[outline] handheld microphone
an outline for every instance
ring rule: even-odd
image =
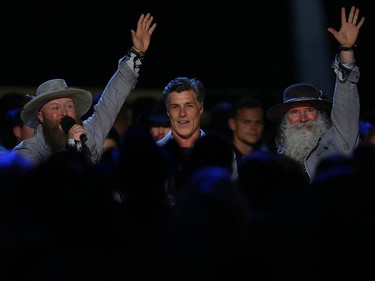
[[[61,126],[64,132],[67,134],[71,127],[72,128],[77,123],[75,119],[69,116],[64,116],[61,120]],[[80,141],[82,142],[86,142],[87,140],[87,136],[85,134],[81,134],[83,135],[80,135]]]

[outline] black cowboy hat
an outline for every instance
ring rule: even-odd
[[[269,120],[276,123],[279,123],[288,111],[292,108],[298,106],[313,106],[319,110],[321,109],[325,110],[329,112],[332,107],[332,101],[322,98],[322,92],[316,89],[313,85],[306,83],[297,83],[299,84],[294,84],[286,88],[283,94],[283,103],[275,105],[268,110],[266,115]]]

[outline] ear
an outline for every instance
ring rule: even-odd
[[[229,118],[228,121],[228,125],[229,127],[232,131],[236,131],[235,130],[236,125],[235,127],[235,122],[234,118]]]
[[[43,123],[43,116],[42,112],[38,111],[40,112],[37,112],[37,117],[40,123]]]

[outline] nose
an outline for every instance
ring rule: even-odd
[[[307,115],[305,111],[301,111],[299,115],[300,119],[300,121],[304,121],[303,122],[307,120],[308,120],[307,117]]]
[[[184,108],[182,108],[180,112],[181,117],[182,116],[186,116],[186,109]]]
[[[62,114],[63,117],[68,115],[67,112],[66,108],[64,107],[61,108]]]

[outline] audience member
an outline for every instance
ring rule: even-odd
[[[116,244],[112,237],[113,221],[113,205],[112,194],[98,173],[94,173],[93,166],[89,164],[78,154],[71,151],[59,151],[38,165],[30,168],[15,182],[7,186],[14,196],[7,199],[13,199],[7,206],[6,212],[2,214],[5,219],[7,236],[2,238],[0,260],[0,274],[1,280],[17,280],[21,279],[38,280],[78,280],[87,278],[101,280],[111,280],[113,255]],[[59,178],[52,183],[45,177]],[[19,157],[23,156],[15,151],[11,151]],[[31,189],[29,183],[36,183]],[[6,186],[2,185],[2,191]]]
[[[34,129],[24,124],[21,119],[20,115],[22,108],[28,100],[25,95],[15,92],[9,92],[0,98],[0,120],[1,125],[0,132],[0,144],[7,149],[12,149],[23,140],[33,136],[34,132]]]
[[[307,83],[294,84],[286,88],[283,95],[283,103],[271,107],[266,114],[269,120],[279,124],[276,140],[277,152],[288,156],[300,163],[304,168],[310,180],[313,180],[316,168],[320,160],[335,152],[350,155],[357,146],[360,140],[359,133],[359,120],[360,108],[357,84],[360,72],[354,57],[354,49],[359,31],[364,22],[365,18],[359,19],[359,9],[352,5],[347,18],[344,6],[341,10],[341,26],[339,31],[329,26],[328,31],[335,37],[340,47],[340,53],[335,58],[332,66],[336,74],[336,81],[333,102],[321,98],[321,92],[312,85]]]
[[[256,258],[256,268],[252,269],[254,276],[259,277],[263,280],[269,280],[282,277],[292,280],[313,280],[315,256],[312,235],[314,229],[313,216],[311,209],[311,185],[306,182],[304,170],[296,161],[284,155],[279,155],[273,152],[257,150],[244,156],[238,168],[238,185],[246,198],[249,209],[249,225],[252,244],[252,253]]]
[[[146,122],[149,126],[150,132],[154,139],[157,141],[163,138],[171,129],[170,120],[166,112],[165,104],[164,104],[163,100],[159,100],[154,106],[149,115],[145,117]]]
[[[261,102],[259,99],[252,97],[244,97],[236,100],[233,104],[228,124],[233,133],[232,139],[233,149],[236,155],[237,167],[244,156],[250,154],[254,150],[261,149],[265,149],[265,142],[263,142],[263,133],[265,129],[264,113]]]
[[[138,97],[131,102],[128,105],[131,110],[131,118],[132,124],[138,124],[147,125],[146,119],[150,114],[154,107],[157,103],[158,101],[156,97],[152,96],[140,96],[142,97]]]
[[[168,274],[163,273],[163,279],[170,280],[175,279],[177,274],[179,280],[216,280],[220,279],[243,280],[254,277],[250,272],[254,265],[251,259],[252,253],[249,244],[250,239],[247,226],[247,210],[241,193],[235,184],[232,175],[231,169],[223,166],[213,166],[207,165],[196,169],[185,183],[177,198],[175,205],[171,209],[171,213],[163,230],[161,237],[160,268],[168,267]]]
[[[373,238],[375,234],[375,203],[373,178],[374,172],[375,146],[368,143],[361,143],[351,156],[339,154],[324,158],[319,165],[312,185],[313,197],[313,211],[316,215],[316,222],[318,223],[313,231],[317,257],[316,261],[317,281],[323,278],[338,279],[368,279],[369,276],[373,276],[372,265],[374,261],[372,254],[375,249],[375,243]]]
[[[131,29],[131,34],[133,46],[119,62],[118,69],[111,78],[94,108],[95,113],[85,121],[80,118],[89,110],[92,103],[92,94],[88,91],[81,89],[67,86],[66,80],[60,79],[51,79],[41,84],[36,91],[36,95],[22,108],[21,117],[25,124],[36,129],[35,135],[17,145],[14,149],[20,153],[29,157],[36,165],[45,160],[58,151],[66,149],[77,151],[94,163],[98,163],[103,153],[103,144],[117,117],[126,99],[136,84],[144,56],[149,47],[151,36],[157,26],[153,21],[153,16],[149,14],[139,16],[136,30]],[[64,129],[61,124],[66,116],[75,119],[69,122],[72,127]]]
[[[209,114],[208,123],[204,129],[206,133],[212,135],[212,134],[219,135],[231,141],[232,139],[232,130],[229,128],[228,121],[229,120],[232,106],[232,103],[227,101],[221,101],[216,104],[209,110]]]
[[[113,271],[117,271],[120,277],[124,270],[132,276],[137,276],[141,279],[148,276],[149,270],[139,272],[139,266],[147,266],[155,274],[157,270],[162,270],[157,265],[159,250],[159,233],[161,226],[169,213],[169,201],[165,189],[165,182],[170,172],[168,156],[163,147],[158,146],[146,127],[141,124],[132,124],[128,128],[118,148],[118,158],[109,169],[100,170],[108,180],[109,185],[116,199],[117,204],[115,220],[117,226],[114,232],[115,241],[117,241],[116,252],[118,257],[114,264]]]
[[[359,129],[361,140],[362,142],[375,144],[375,128],[373,124],[371,122],[362,120],[360,121],[359,122]]]
[[[208,134],[203,136],[197,140],[181,172],[180,177],[175,179],[179,182],[179,186],[185,184],[195,171],[201,168],[206,167],[210,167],[214,166],[219,167],[223,167],[230,170],[232,172],[233,178],[237,178],[237,167],[234,167],[234,157],[231,142],[222,135],[212,134]]]

